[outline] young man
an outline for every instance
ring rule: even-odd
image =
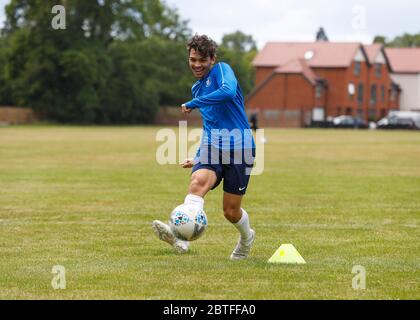
[[[250,117],[251,128],[255,133],[258,128],[258,112],[256,111],[252,113]]]
[[[255,238],[255,231],[251,229],[248,214],[240,205],[247,188],[255,155],[255,145],[244,108],[244,101],[241,89],[231,67],[225,63],[216,63],[216,43],[205,35],[195,35],[188,44],[189,65],[193,74],[198,81],[193,85],[192,90],[193,99],[181,106],[183,114],[188,114],[197,108],[200,112],[203,122],[203,135],[200,147],[195,158],[185,160],[182,165],[183,168],[193,168],[189,188],[189,193],[185,199],[185,204],[194,204],[203,209],[205,195],[211,190],[215,188],[223,181],[223,208],[225,218],[237,228],[240,234],[239,240],[230,257],[233,261],[247,258]],[[170,244],[176,251],[183,253],[188,251],[189,242],[180,240],[175,237],[168,226],[157,219],[153,224],[153,229],[160,239]]]

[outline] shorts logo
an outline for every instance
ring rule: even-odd
[[[246,187],[242,187],[244,188],[239,188],[239,190],[240,192],[246,189]]]

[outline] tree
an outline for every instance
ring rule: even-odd
[[[4,38],[0,36],[0,97],[2,97],[2,101],[4,105],[12,105],[12,100],[10,96],[10,87],[8,81],[7,83],[6,74],[6,45],[5,40]]]
[[[13,0],[6,7],[7,18],[4,31],[7,35],[25,27],[45,33],[52,30],[50,24],[52,15],[50,10],[54,5],[61,4],[66,8],[67,18],[66,38],[74,40],[72,36],[99,40],[103,43],[108,43],[115,39],[143,40],[150,37],[157,36],[173,40],[184,40],[191,34],[186,21],[181,20],[176,10],[168,7],[160,0],[98,0],[94,1],[78,0]]]
[[[191,33],[186,22],[181,20],[176,10],[168,7],[160,0],[99,0],[95,1],[77,0],[12,0],[6,8],[7,19],[2,34],[4,35],[0,60],[4,62],[3,72],[0,72],[0,84],[4,84],[0,90],[0,103],[7,101],[15,105],[32,107],[45,118],[65,122],[103,122],[108,123],[123,122],[127,123],[152,122],[159,104],[185,100],[190,88],[186,83],[187,66],[174,60],[185,54],[184,44]],[[54,30],[51,26],[52,13],[50,8],[59,3],[66,7],[66,30]]]
[[[377,43],[385,45],[386,43],[386,37],[382,36],[376,36],[373,41],[373,43]]]
[[[243,33],[240,31],[236,31],[236,32],[224,35],[219,50],[219,59],[225,61],[231,65],[235,72],[245,96],[250,92],[254,85],[255,71],[252,65],[252,61],[255,57],[257,53],[257,48],[256,43],[252,37]]]
[[[187,100],[190,95],[190,86],[193,80],[187,68],[185,48],[183,43],[164,40],[160,38],[151,38],[140,42],[115,41],[112,45],[109,52],[113,62],[111,74],[108,78],[108,81],[101,94],[103,107],[102,122],[118,122],[135,123],[145,119],[152,119],[159,105],[179,105]],[[126,112],[120,112],[121,108]]]
[[[232,50],[238,53],[246,53],[253,50],[256,50],[256,43],[252,37],[251,35],[247,35],[243,33],[240,31],[236,31],[236,32],[229,34],[224,35],[222,39],[222,46],[226,48],[227,49]]]
[[[410,34],[406,33],[403,35],[395,37],[393,40],[388,41],[386,37],[382,36],[376,36],[374,40],[374,43],[381,43],[388,47],[420,47],[420,33],[418,34]]]

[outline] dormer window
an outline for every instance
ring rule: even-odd
[[[357,61],[355,62],[354,73],[357,77],[358,76],[361,74],[361,62]]]
[[[382,65],[378,63],[377,62],[374,66],[375,68],[375,72],[376,78],[379,78],[377,79],[381,78],[382,72]]]

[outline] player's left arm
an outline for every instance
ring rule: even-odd
[[[184,104],[188,109],[200,108],[217,105],[218,104],[232,100],[235,97],[238,83],[233,71],[230,66],[224,63],[219,63],[214,67],[219,69],[216,72],[216,80],[218,85],[218,89],[207,95],[195,98],[192,100]]]

